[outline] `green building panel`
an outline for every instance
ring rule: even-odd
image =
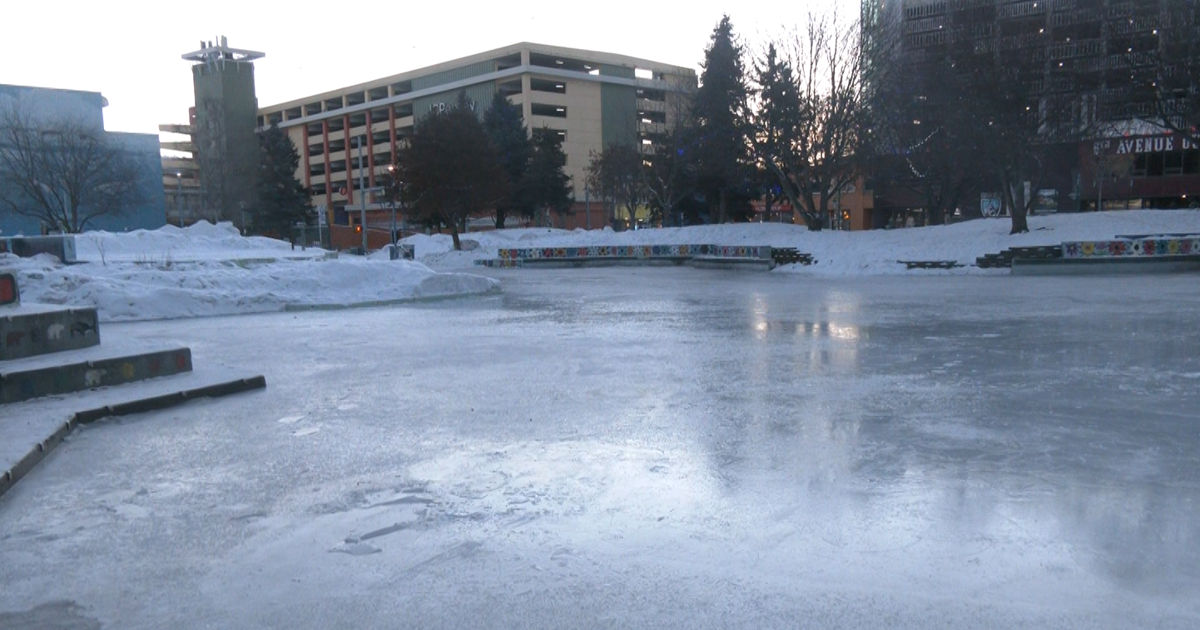
[[[496,88],[494,83],[488,82],[467,87],[460,90],[449,91],[429,96],[417,98],[413,102],[414,120],[418,121],[425,116],[436,110],[442,110],[450,108],[457,104],[460,92],[465,92],[468,100],[476,114],[481,117],[489,106]]]
[[[637,140],[637,123],[636,88],[630,86],[616,85],[604,83],[601,86],[601,114],[602,136],[604,145],[619,144],[634,145]],[[628,69],[632,78],[633,69]]]

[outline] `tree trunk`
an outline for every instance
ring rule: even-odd
[[[1010,191],[1012,224],[1010,235],[1029,232],[1027,219],[1028,201],[1024,193],[1024,187],[1022,183],[1018,182],[1015,190]]]
[[[1012,210],[1012,227],[1009,235],[1030,232],[1028,225],[1026,207],[1022,204],[1018,204]]]
[[[456,251],[461,251],[461,243],[459,234],[458,221],[454,220],[449,222],[452,230],[452,239],[455,252]]]
[[[495,208],[495,225],[497,230],[505,229],[504,227],[506,216],[506,211],[502,208]]]
[[[944,225],[946,210],[941,204],[933,203],[928,209],[926,225],[933,226]]]

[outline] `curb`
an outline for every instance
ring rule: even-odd
[[[104,418],[160,410],[180,405],[194,399],[209,397],[220,397],[267,387],[265,377],[260,375],[196,388],[77,412],[73,414],[49,436],[23,457],[10,469],[0,474],[0,498],[34,468],[78,426],[91,423]]]

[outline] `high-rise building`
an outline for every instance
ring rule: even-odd
[[[1002,56],[1006,69],[1014,70],[1033,106],[1046,107],[1051,100],[1069,104],[1055,123],[1078,135],[1055,160],[1050,178],[1059,210],[1138,207],[1169,207],[1186,205],[1200,193],[1200,149],[1155,121],[1160,112],[1156,81],[1175,72],[1165,53],[1196,30],[1180,26],[1196,16],[1174,10],[1189,3],[1155,0],[863,0],[863,15],[868,18],[867,36],[897,43],[892,55],[876,63],[900,63],[913,72],[965,46],[976,53]]]

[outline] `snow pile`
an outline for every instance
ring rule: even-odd
[[[147,320],[278,311],[290,308],[333,307],[482,294],[498,290],[498,280],[470,274],[437,272],[418,262],[352,257],[325,259],[326,251],[309,249],[313,256],[295,259],[277,255],[292,252],[288,243],[264,238],[242,238],[229,224],[115,234],[101,233],[82,235],[77,241],[105,249],[104,262],[100,262],[95,248],[79,257],[92,262],[65,266],[54,256],[44,255],[26,259],[0,254],[0,266],[17,272],[23,301],[97,308],[102,321]]]
[[[462,239],[477,241],[478,250],[454,252],[448,235],[408,237],[405,242],[415,242],[417,259],[436,269],[470,267],[476,259],[496,258],[498,249],[517,247],[572,247],[602,245],[702,244],[729,245],[765,245],[795,248],[814,257],[817,262],[811,266],[789,265],[779,269],[788,272],[829,275],[929,274],[939,271],[908,270],[897,260],[954,260],[967,266],[956,273],[988,273],[970,266],[976,257],[1017,246],[1057,245],[1065,241],[1110,239],[1120,234],[1200,233],[1200,210],[1142,210],[1029,217],[1030,233],[1010,236],[1011,219],[980,219],[946,226],[854,232],[829,231],[809,232],[804,226],[769,223],[729,224],[614,232],[610,229],[586,231],[582,230],[528,229],[479,232],[462,235]]]
[[[138,230],[124,233],[90,232],[75,236],[77,259],[81,261],[106,262],[170,263],[203,260],[223,260],[320,257],[329,253],[320,249],[293,249],[288,242],[262,237],[243,237],[230,222],[222,222],[214,225],[204,220],[185,228],[168,225],[154,230]]]

